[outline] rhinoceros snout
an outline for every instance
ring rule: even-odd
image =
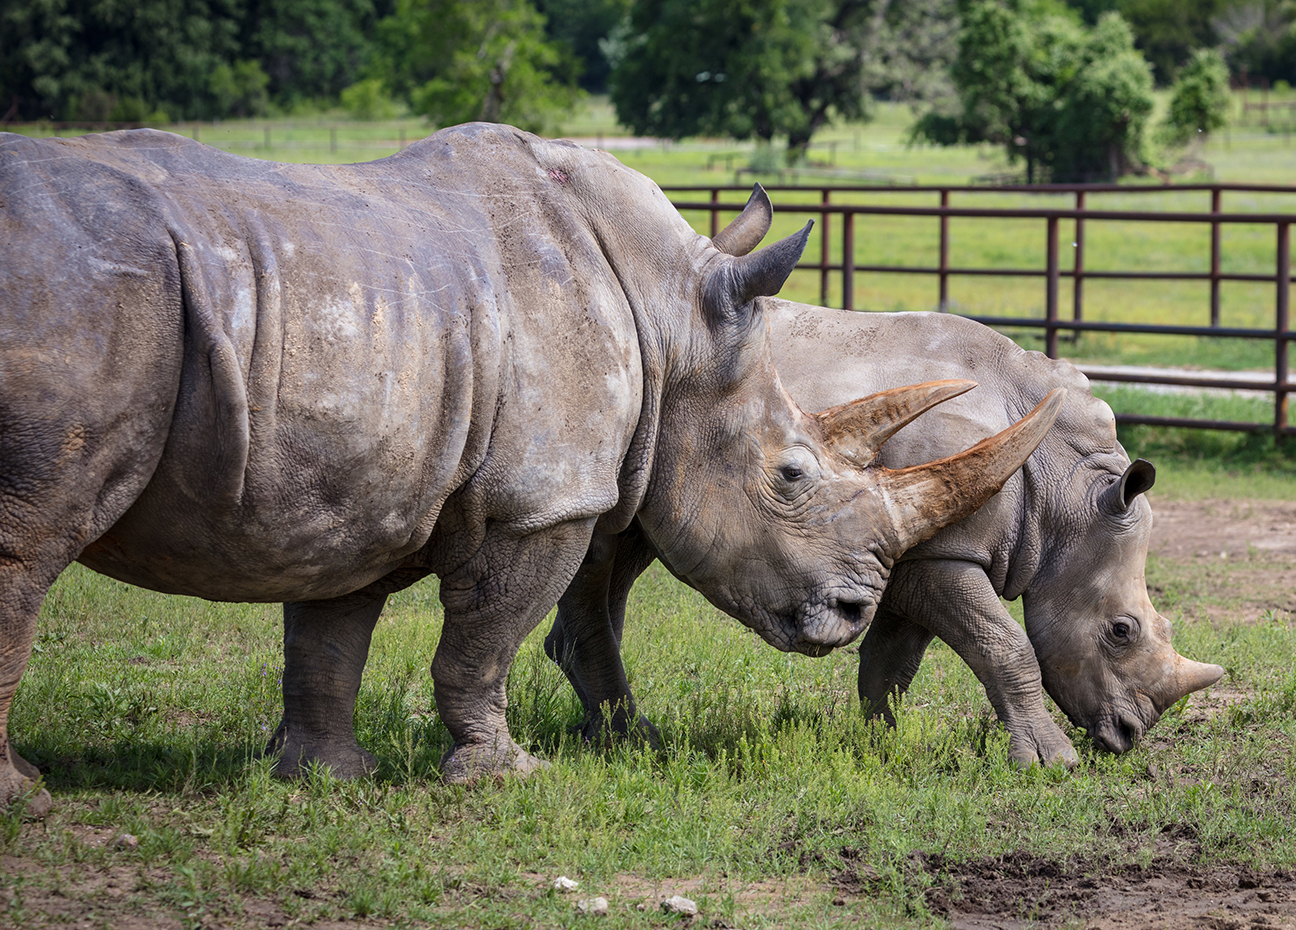
[[[1120,754],[1131,750],[1145,730],[1142,722],[1125,715],[1102,717],[1094,727],[1091,734],[1094,743],[1098,748],[1114,754]]]
[[[807,612],[798,627],[793,645],[795,651],[815,657],[825,656],[834,649],[848,644],[861,634],[871,616],[863,602],[832,599],[818,609]]]

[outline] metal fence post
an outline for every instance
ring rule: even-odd
[[[1276,436],[1281,436],[1288,426],[1287,392],[1289,351],[1291,259],[1290,252],[1290,223],[1280,222],[1277,226],[1276,297],[1275,348],[1275,412],[1274,427]]]
[[[939,287],[938,310],[944,313],[948,308],[949,228],[949,216],[943,213],[940,217],[939,257]],[[943,187],[940,191],[940,207],[949,208],[950,191]]]
[[[843,249],[842,256],[843,307],[847,310],[854,310],[853,278],[854,270],[854,230],[855,212],[846,210],[843,214]]]
[[[1220,277],[1221,271],[1220,252],[1221,230],[1220,223],[1216,220],[1211,223],[1210,287],[1210,326],[1215,327],[1220,326]],[[1211,204],[1211,214],[1218,215],[1221,211],[1221,190],[1218,186],[1212,189]]]
[[[825,210],[820,213],[821,231],[820,288],[820,302],[822,306],[828,306],[829,302],[830,276],[830,240],[829,223],[830,213]],[[821,189],[821,203],[826,206],[830,203],[831,189],[826,187]]]
[[[1083,318],[1084,247],[1084,219],[1078,216],[1075,221],[1073,292],[1073,319],[1080,322]],[[1085,208],[1086,194],[1085,190],[1077,190],[1075,200],[1075,208],[1077,212],[1083,212]],[[1073,337],[1078,339],[1079,331],[1073,333]]]
[[[710,212],[710,236],[713,240],[720,230],[719,223],[719,211],[717,205],[720,198],[720,190],[717,188],[712,188],[710,192],[710,201],[712,205]]]
[[[1059,279],[1058,244],[1058,216],[1052,215],[1047,218],[1046,300],[1045,314],[1046,324],[1046,355],[1051,358],[1058,358],[1058,301]]]

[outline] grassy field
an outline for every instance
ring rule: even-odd
[[[1226,666],[1220,687],[1174,706],[1138,749],[1119,758],[1094,751],[1083,731],[1068,729],[1082,756],[1077,771],[1015,770],[980,684],[948,648],[934,644],[892,731],[863,721],[855,694],[854,649],[817,660],[775,652],[655,567],[634,591],[624,653],[633,688],[666,739],[662,750],[588,748],[568,735],[581,714],[573,694],[539,647],[547,620],[525,644],[509,678],[510,724],[518,740],[554,764],[538,777],[461,788],[442,785],[436,765],[449,739],[435,712],[428,669],[442,623],[435,579],[393,596],[376,632],[355,718],[361,742],[380,758],[375,779],[337,784],[323,771],[301,782],[277,782],[258,752],[279,719],[282,625],[278,606],[217,604],[144,592],[74,567],[58,580],[43,609],[35,653],[12,712],[15,748],[43,769],[56,806],[42,823],[0,815],[0,926],[173,927],[361,926],[511,928],[589,926],[575,902],[600,894],[612,903],[605,927],[939,927],[970,869],[1019,867],[1091,881],[1176,866],[1197,880],[1215,868],[1262,875],[1296,868],[1296,643],[1290,614],[1279,608],[1221,624],[1206,609],[1195,566],[1153,558],[1147,575],[1184,654]],[[1128,450],[1158,463],[1158,496],[1296,499],[1296,458],[1266,437],[1136,428],[1121,431]],[[875,125],[827,133],[837,167],[949,184],[1007,169],[992,149],[906,149],[900,141],[907,114],[884,106]],[[351,161],[383,155],[422,132],[412,120],[337,132],[335,149],[327,126],[202,125],[199,138],[245,154],[299,161]],[[617,148],[618,157],[663,183],[729,183],[722,155],[750,156],[732,143]],[[1204,150],[1219,180],[1282,180],[1292,152],[1283,136],[1236,130]],[[1204,254],[1191,229],[1149,242],[1094,228],[1087,263],[1196,262]],[[995,242],[956,222],[956,261],[1030,262],[1041,234],[1024,227]],[[934,221],[867,230],[879,261],[934,254]],[[873,309],[930,308],[933,281],[866,282],[862,291]],[[1184,301],[1151,288],[1106,297],[1110,305],[1158,321],[1172,319]],[[1118,389],[1103,393],[1117,407],[1175,415],[1202,398]],[[1260,354],[1184,345],[1169,353],[1176,363],[1264,368]],[[962,305],[1034,313],[1032,287],[957,293]],[[1085,337],[1077,347],[1093,362],[1162,359],[1153,349]],[[1272,267],[1273,244],[1262,236],[1225,243],[1230,267]],[[1240,290],[1226,302],[1227,321],[1263,318],[1266,293],[1248,299]],[[699,902],[696,921],[662,915],[657,902],[677,892]],[[1209,414],[1267,419],[1269,407],[1227,398]],[[592,109],[568,134],[612,139],[605,113]],[[1012,920],[1040,923],[1043,890],[1012,904]],[[559,874],[582,882],[574,896],[551,890]],[[791,296],[815,300],[814,284],[798,276]],[[1231,564],[1212,568],[1227,589]]]
[[[939,901],[959,863],[1028,856],[1095,873],[1178,858],[1204,868],[1221,861],[1260,870],[1295,867],[1296,641],[1281,611],[1248,625],[1215,626],[1197,616],[1191,595],[1173,595],[1181,569],[1153,562],[1152,582],[1169,590],[1179,650],[1227,666],[1228,707],[1203,714],[1200,695],[1178,704],[1135,751],[1120,758],[1094,752],[1082,732],[1071,731],[1083,758],[1076,772],[1013,769],[1007,761],[1007,741],[974,678],[948,648],[934,645],[893,732],[864,722],[855,697],[853,649],[818,660],[776,653],[656,568],[636,588],[625,646],[627,666],[642,707],[662,728],[666,749],[596,751],[567,737],[580,708],[533,634],[510,676],[510,723],[518,739],[554,762],[541,776],[462,789],[439,783],[436,761],[449,741],[433,707],[427,672],[442,617],[433,580],[394,597],[378,627],[357,710],[357,732],[382,765],[374,780],[334,784],[325,773],[290,784],[275,781],[257,751],[277,723],[280,623],[278,607],[216,604],[143,592],[74,567],[61,578],[44,606],[38,645],[13,713],[16,747],[45,770],[56,808],[42,824],[0,818],[0,922],[9,925],[248,927],[357,920],[361,926],[515,927],[572,925],[578,899],[601,894],[613,903],[607,927],[670,926],[657,901],[678,892],[699,902],[704,927],[939,926]],[[549,885],[560,874],[582,882],[576,898],[554,894]]]

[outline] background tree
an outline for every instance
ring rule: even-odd
[[[1296,0],[1236,0],[1213,21],[1232,70],[1236,73],[1244,72],[1251,77],[1264,77],[1271,81],[1283,80],[1296,85]]]
[[[546,33],[554,41],[564,43],[580,63],[580,86],[589,92],[602,93],[607,91],[611,67],[602,47],[608,36],[616,30],[629,13],[632,0],[536,0],[537,9],[546,18]]]
[[[1117,9],[1134,30],[1136,46],[1152,65],[1157,83],[1168,86],[1175,78],[1178,68],[1189,60],[1194,49],[1216,45],[1219,40],[1215,21],[1236,0],[1120,0]]]
[[[285,109],[308,100],[336,99],[342,90],[363,78],[372,53],[372,40],[378,20],[394,12],[394,0],[244,0],[246,6],[241,20],[240,57],[256,60],[267,77],[267,94]]]
[[[219,115],[220,104],[209,83],[216,67],[239,59],[238,34],[241,8],[235,0],[5,0],[0,8],[0,93],[7,109],[14,103],[21,118],[84,119],[138,119],[163,109],[170,118]]]
[[[1170,144],[1182,145],[1225,126],[1230,102],[1228,69],[1222,55],[1216,49],[1198,49],[1180,70],[1173,89],[1163,130],[1163,139]]]
[[[1086,29],[1074,14],[1053,3],[1018,0],[970,0],[964,5],[958,55],[951,74],[958,93],[958,107],[952,112],[931,111],[916,123],[911,137],[943,144],[985,140],[1003,145],[1011,162],[1025,161],[1027,181],[1089,181],[1115,178],[1143,162],[1144,133],[1153,106],[1151,69],[1134,47],[1130,29],[1117,13],[1104,14],[1093,29]]]
[[[442,126],[477,119],[506,122],[540,133],[573,108],[581,95],[576,83],[579,67],[566,47],[546,37],[543,16],[526,0],[398,0],[394,14],[379,23],[380,50],[374,72],[388,82],[396,93],[409,99],[414,109]]]
[[[862,0],[636,0],[631,10],[629,37],[611,75],[611,96],[620,122],[638,133],[673,138],[704,134],[768,140],[786,135],[791,158],[804,150],[816,130],[834,117],[862,119],[868,114],[861,35],[868,35],[879,4]]]

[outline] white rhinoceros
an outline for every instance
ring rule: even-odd
[[[860,648],[859,690],[864,709],[893,721],[888,700],[907,690],[934,635],[948,643],[976,674],[1010,737],[1010,756],[1019,763],[1075,764],[1077,753],[1044,707],[1044,688],[1075,725],[1087,729],[1097,747],[1125,752],[1178,698],[1218,681],[1224,669],[1182,658],[1171,646],[1171,623],[1154,609],[1145,590],[1144,567],[1153,515],[1142,493],[1151,487],[1155,472],[1145,460],[1131,462],[1117,441],[1112,410],[1091,394],[1086,378],[1069,363],[1026,351],[987,327],[954,315],[930,313],[855,313],[762,298],[780,380],[803,410],[823,410],[883,384],[942,378],[975,378],[980,386],[897,433],[881,452],[882,463],[903,468],[955,450],[999,430],[1052,391],[1065,388],[1065,401],[1055,426],[1021,470],[978,512],[907,551],[900,559]],[[618,660],[598,666],[586,658],[582,639],[620,642],[629,587],[656,556],[653,545],[632,527],[618,537],[596,535],[588,557],[563,598],[545,649],[567,672],[587,712],[582,732],[590,739],[604,729],[653,728],[637,711]],[[1014,623],[999,598],[1023,598],[1026,630]]]
[[[445,627],[432,665],[437,709],[454,740],[442,770],[453,781],[540,765],[511,739],[505,719],[505,678],[520,643],[568,585],[598,528],[616,533],[635,518],[650,543],[715,603],[782,646],[816,651],[852,640],[871,618],[895,556],[985,502],[1028,456],[1055,418],[1058,398],[995,441],[930,466],[891,474],[868,455],[899,425],[969,386],[965,381],[895,391],[824,416],[804,415],[778,384],[757,296],[776,293],[796,262],[809,231],[739,258],[691,230],[655,185],[606,154],[479,123],[442,131],[385,160],[347,167],[279,164],[228,155],[175,135],[145,130],[63,140],[0,135],[0,799],[27,792],[37,813],[50,801],[8,739],[8,712],[31,651],[38,609],[51,582],[73,560],[134,585],[219,600],[285,601],[284,715],[271,744],[283,775],[318,759],[344,777],[369,771],[375,760],[355,742],[352,714],[373,627],[388,594],[432,573],[440,575]],[[743,223],[764,235],[766,202]]]

